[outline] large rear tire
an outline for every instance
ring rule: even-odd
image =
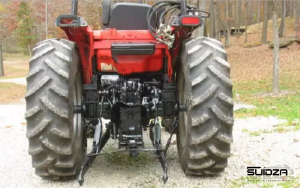
[[[230,79],[230,66],[227,62],[227,55],[220,42],[214,39],[206,38],[202,38],[188,39],[184,42],[182,51],[181,64],[179,71],[178,85],[179,89],[179,100],[180,104],[187,103],[187,111],[179,113],[179,128],[177,134],[177,145],[180,162],[186,174],[195,175],[220,174],[226,168],[230,154],[230,145],[233,140],[232,136],[233,116],[232,82]]]
[[[74,105],[81,105],[82,99],[82,83],[78,51],[74,43],[66,40],[60,40],[50,39],[37,44],[33,51],[33,56],[30,61],[30,71],[27,77],[26,110],[25,117],[27,121],[27,137],[29,141],[29,153],[32,157],[32,165],[35,169],[36,174],[44,178],[56,180],[61,178],[72,177],[76,175],[80,168],[86,148],[86,141],[81,115],[72,113]]]

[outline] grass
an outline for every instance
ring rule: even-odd
[[[26,90],[26,86],[19,85],[12,83],[6,83],[0,82],[0,104],[7,104],[13,102],[15,102],[21,98],[23,98],[25,95]]]
[[[290,181],[279,183],[278,185],[282,187],[283,188],[299,188],[300,186],[300,177],[296,177],[294,181]]]
[[[259,131],[256,131],[248,133],[251,135],[249,136],[260,136],[260,132]]]
[[[247,102],[245,103],[249,102],[257,107],[256,109],[251,109],[241,110],[236,113],[237,117],[241,117],[241,118],[245,117],[262,116],[277,116],[277,117],[285,119],[289,121],[293,121],[300,118],[300,94],[288,94],[290,95],[279,97],[250,97],[243,101]]]
[[[234,188],[238,187],[237,188],[243,187],[248,184],[255,184],[260,183],[259,178],[254,176],[251,177],[251,176],[247,177],[242,177],[239,179],[233,180],[231,183],[231,187],[236,187]],[[252,181],[247,181],[250,180]]]
[[[282,69],[280,76],[280,90],[287,92],[276,95],[266,95],[272,92],[272,73],[267,73],[262,64],[261,67],[257,67],[259,77],[253,79],[249,78],[238,77],[234,82],[234,96],[235,100],[246,103],[251,104],[256,106],[258,108],[252,109],[243,109],[236,112],[235,115],[236,118],[241,118],[262,116],[266,117],[271,116],[275,116],[279,118],[286,119],[290,123],[296,120],[300,120],[300,78],[299,74],[296,70],[300,70],[300,64],[293,61],[289,62],[289,63],[282,65]],[[234,69],[239,72],[233,73],[236,75],[242,74],[242,69]],[[260,76],[265,74],[267,76]]]
[[[248,103],[256,106],[258,108],[250,109],[242,109],[234,113],[236,118],[242,118],[264,116],[262,117],[274,116],[282,119],[286,119],[288,121],[287,126],[295,126],[295,130],[299,130],[300,124],[298,120],[300,119],[300,93],[297,87],[293,87],[288,84],[282,84],[281,87],[287,89],[291,91],[295,91],[295,93],[288,94],[275,96],[258,96],[255,94],[266,91],[266,89],[263,89],[262,85],[266,85],[267,80],[259,82],[248,82],[244,88],[244,83],[240,83],[236,84],[235,89],[235,93],[239,93],[242,102]],[[282,127],[278,127],[276,132],[283,132],[285,131]]]
[[[300,177],[296,177],[291,180],[292,181],[274,182],[265,182],[260,180],[262,179],[254,175],[253,177],[249,176],[250,177],[242,177],[239,179],[233,180],[231,183],[231,187],[240,188],[250,184],[255,184],[259,187],[266,188],[271,188],[281,186],[279,187],[286,188],[299,188],[300,186]]]

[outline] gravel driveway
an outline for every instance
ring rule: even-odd
[[[258,136],[252,136],[244,130],[255,131],[262,129],[272,129],[276,124],[283,122],[275,118],[249,118],[235,121],[234,130],[234,141],[232,149],[232,155],[225,173],[217,177],[208,177],[204,178],[186,177],[182,171],[178,159],[175,140],[168,153],[169,179],[166,185],[161,182],[162,172],[159,162],[151,153],[144,155],[144,159],[149,161],[141,161],[139,165],[128,166],[114,163],[112,159],[105,157],[108,155],[102,155],[97,158],[92,167],[85,176],[85,181],[83,187],[207,187],[209,186],[213,188],[222,187],[222,188],[232,186],[232,181],[246,176],[246,167],[251,165],[266,166],[264,167],[287,164],[293,169],[296,176],[300,175],[300,132],[274,133],[263,133]],[[1,182],[0,187],[79,187],[77,181],[73,180],[62,182],[55,182],[45,181],[35,175],[34,170],[31,166],[31,159],[27,152],[28,147],[28,143],[25,136],[26,130],[25,120],[23,119],[25,108],[25,104],[16,104],[14,105],[0,105],[0,146],[1,150],[0,155],[0,172]],[[110,139],[103,152],[106,153],[117,147],[116,142]],[[164,133],[164,140],[168,137],[168,133]],[[246,186],[252,187],[257,185],[251,184]]]
[[[26,86],[27,84],[26,78],[15,78],[11,79],[1,79],[0,82],[6,82],[13,83]]]

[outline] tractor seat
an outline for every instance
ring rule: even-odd
[[[151,6],[146,4],[132,3],[118,3],[114,4],[111,8],[110,4],[110,0],[106,5],[104,0],[103,5],[103,14],[102,18],[103,26],[106,28],[114,28],[118,30],[148,30],[147,19],[147,13]],[[156,21],[156,19],[154,15],[151,21],[151,26],[155,27]]]

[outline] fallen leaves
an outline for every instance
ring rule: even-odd
[[[0,104],[6,104],[14,102],[25,96],[26,90],[26,86],[24,86],[12,83],[5,83],[0,82]]]

